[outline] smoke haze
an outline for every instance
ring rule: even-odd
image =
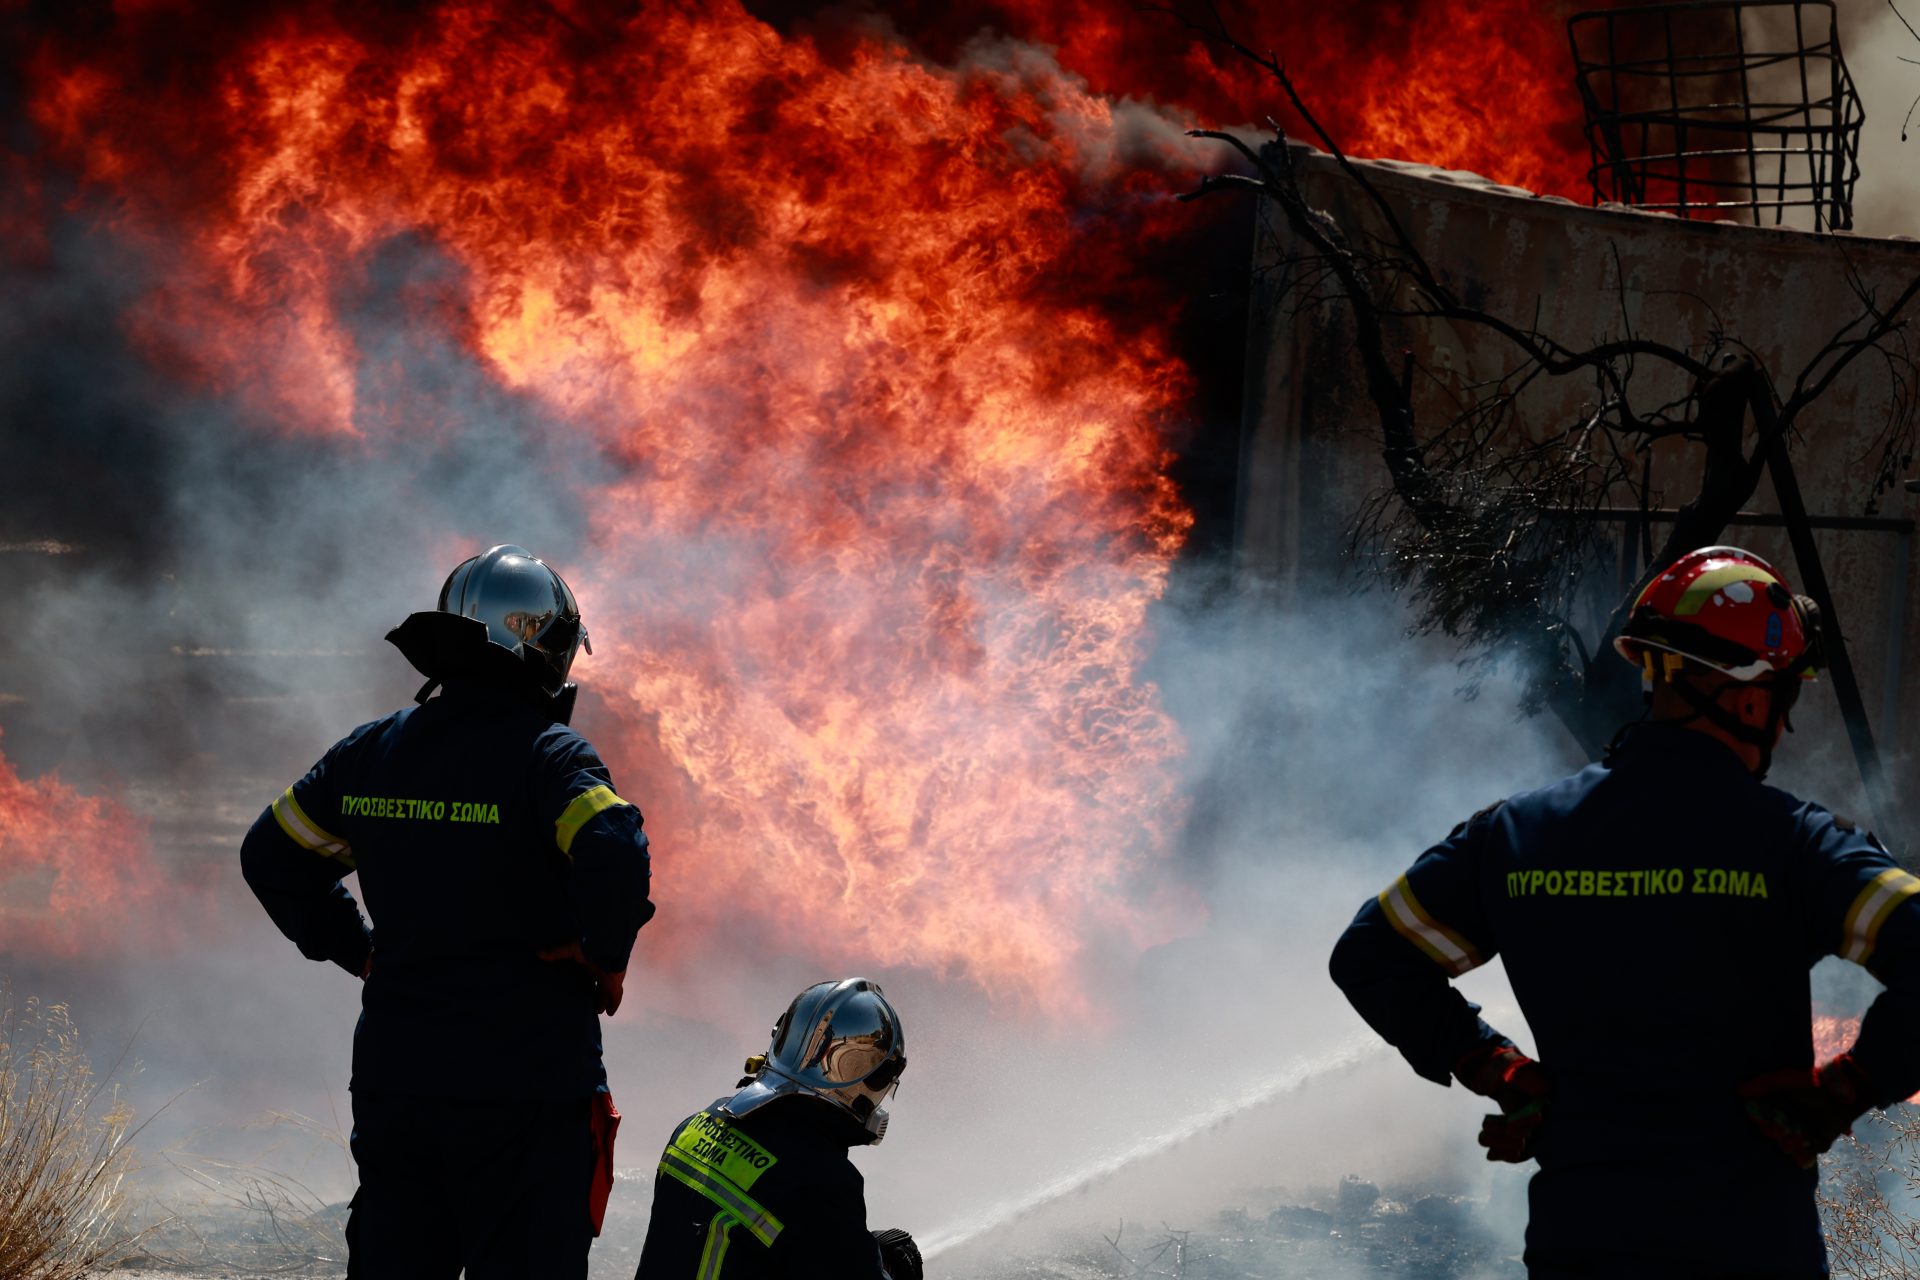
[[[661,918],[644,933],[606,1057],[625,1121],[623,1204],[644,1207],[651,1153],[675,1120],[725,1090],[800,986],[848,970],[881,980],[904,1014],[913,1059],[885,1146],[863,1154],[873,1222],[956,1240],[955,1268],[1117,1219],[1195,1218],[1283,1185],[1303,1196],[1348,1172],[1428,1181],[1511,1206],[1517,1172],[1484,1169],[1470,1140],[1479,1102],[1423,1083],[1370,1042],[1324,975],[1327,952],[1356,907],[1467,813],[1580,763],[1550,721],[1517,722],[1498,678],[1468,702],[1446,649],[1409,642],[1393,598],[1336,594],[1278,608],[1227,589],[1211,556],[1225,541],[1247,246],[1245,208],[1170,204],[1204,163],[1180,129],[1259,118],[1263,99],[1226,104],[1199,89],[1177,104],[1108,28],[1071,39],[1019,4],[970,11],[960,30],[912,10],[806,12],[763,28],[732,7],[712,50],[678,27],[664,76],[699,56],[740,76],[703,107],[736,131],[708,137],[699,112],[574,153],[567,129],[494,135],[486,112],[412,110],[411,93],[489,69],[489,27],[355,7],[307,32],[295,6],[221,6],[216,37],[142,43],[181,15],[166,3],[3,19],[19,55],[1,79],[0,574],[10,606],[0,637],[0,965],[16,991],[70,1000],[104,1062],[134,1039],[143,1112],[187,1086],[142,1146],[181,1153],[281,1142],[238,1127],[279,1111],[343,1129],[356,984],[285,945],[237,878],[237,843],[260,809],[350,727],[407,702],[419,679],[380,638],[472,551],[513,540],[554,562],[576,586],[599,652],[580,661],[581,723],[650,820]],[[500,99],[556,119],[626,73],[597,48],[626,28],[569,7],[571,30],[535,30]],[[270,72],[363,75],[391,116],[312,149]],[[1426,38],[1450,6],[1399,5],[1370,70],[1412,55],[1435,79],[1466,82]],[[1895,230],[1910,207],[1873,97],[1862,227]],[[1563,183],[1565,151],[1504,161],[1491,142],[1477,154],[1420,155],[1513,182]],[[340,1199],[352,1175],[336,1149],[300,1139],[267,1157]],[[1324,77],[1380,6],[1354,5],[1305,24]],[[1885,20],[1862,20],[1848,47],[1864,87],[1898,83]],[[811,157],[772,110],[805,97],[832,152]],[[517,205],[506,179],[556,156],[581,167]],[[1497,967],[1464,983],[1523,1042]],[[634,156],[656,163],[627,203],[591,203]],[[325,184],[372,155],[373,194],[335,200]],[[1499,48],[1523,67],[1547,66],[1553,29]],[[1051,1186],[1076,1194],[1008,1227],[1006,1211]],[[1786,760],[1784,781],[1842,776],[1832,762]],[[253,111],[209,121],[214,84]],[[254,63],[278,23],[301,41]],[[442,53],[411,81],[385,62]],[[1223,1129],[1187,1130],[1273,1092]],[[543,241],[578,206],[589,231]],[[672,222],[680,239],[647,241],[648,218]],[[544,247],[559,274],[520,268]]]
[[[1916,96],[1920,94],[1920,67],[1901,59],[1920,59],[1920,41],[1911,34],[1892,6],[1861,0],[1843,0],[1840,6],[1842,48],[1862,99],[1866,119],[1861,136],[1861,178],[1856,194],[1856,230],[1863,235],[1920,237],[1920,136],[1907,117]],[[1900,4],[1909,21],[1920,20],[1912,4]]]

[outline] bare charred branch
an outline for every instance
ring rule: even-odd
[[[1731,333],[1708,299],[1695,299],[1713,321],[1705,351],[1684,350],[1635,330],[1624,266],[1614,248],[1619,334],[1589,345],[1573,346],[1542,330],[1537,313],[1524,321],[1467,304],[1420,250],[1392,202],[1321,124],[1274,53],[1252,50],[1231,33],[1213,0],[1196,6],[1144,5],[1263,68],[1359,197],[1359,214],[1343,217],[1311,206],[1301,186],[1292,143],[1278,123],[1264,148],[1223,130],[1193,132],[1231,148],[1251,172],[1208,175],[1183,200],[1229,191],[1256,192],[1280,212],[1296,246],[1283,260],[1295,317],[1339,303],[1351,314],[1350,337],[1375,414],[1389,485],[1363,504],[1350,529],[1349,547],[1414,596],[1418,627],[1456,638],[1471,662],[1489,663],[1516,652],[1530,665],[1526,710],[1550,709],[1594,755],[1638,705],[1638,677],[1609,652],[1626,614],[1621,603],[1590,642],[1568,622],[1584,568],[1598,550],[1594,523],[1575,517],[1626,499],[1644,511],[1654,505],[1649,450],[1659,441],[1688,441],[1700,447],[1699,483],[1657,547],[1642,529],[1640,587],[1690,548],[1716,543],[1754,494],[1771,458],[1790,445],[1805,414],[1861,356],[1874,352],[1886,365],[1889,391],[1875,495],[1891,485],[1912,460],[1920,371],[1905,341],[1906,312],[1920,295],[1920,277],[1882,308],[1834,239],[1860,310],[1808,361],[1781,402],[1760,359]],[[1493,334],[1514,353],[1498,377],[1448,383],[1410,362],[1395,371],[1393,327],[1436,321]],[[1577,419],[1559,426],[1521,421],[1521,398],[1539,379],[1592,378],[1593,398]],[[1636,407],[1637,383],[1671,384],[1677,374],[1689,391],[1650,409]],[[1415,386],[1447,407],[1423,429],[1416,424]],[[1757,437],[1747,450],[1749,414]]]

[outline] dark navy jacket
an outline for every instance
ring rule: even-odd
[[[887,1280],[878,1248],[866,1224],[863,1177],[848,1158],[849,1147],[868,1141],[868,1133],[848,1116],[819,1099],[797,1096],[776,1099],[736,1121],[718,1114],[722,1099],[678,1125],[663,1152],[656,1179],[649,1228],[635,1280],[811,1280],[814,1276],[845,1280]]]
[[[1853,1052],[1884,1105],[1920,1088],[1920,880],[1897,868],[1874,837],[1824,809],[1756,781],[1726,746],[1691,730],[1648,724],[1633,730],[1608,762],[1485,810],[1458,828],[1359,913],[1333,952],[1332,974],[1358,1012],[1424,1076],[1445,1085],[1453,1064],[1480,1045],[1506,1042],[1447,981],[1500,954],[1554,1090],[1530,1190],[1529,1263],[1620,1265],[1633,1275],[1824,1275],[1825,1255],[1814,1200],[1815,1174],[1800,1170],[1748,1122],[1736,1088],[1761,1073],[1812,1065],[1809,967],[1831,953],[1863,964],[1887,986],[1868,1011]]]
[[[355,729],[261,815],[242,845],[243,874],[275,922],[306,956],[360,973],[371,948],[373,960],[354,1046],[354,1089],[476,1098],[586,1096],[605,1080],[591,977],[578,963],[541,961],[538,951],[578,940],[588,958],[606,972],[625,970],[637,930],[651,915],[647,842],[639,810],[615,794],[607,769],[583,736],[507,692],[451,686],[438,697]],[[370,930],[340,877],[355,869],[376,929]]]

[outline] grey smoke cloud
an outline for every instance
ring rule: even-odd
[[[1920,59],[1920,45],[1891,6],[1871,0],[1841,0],[1839,8],[1844,52],[1856,80],[1867,118],[1861,137],[1861,178],[1856,196],[1857,227],[1862,234],[1920,236],[1920,130],[1905,124],[1906,140],[1901,135],[1915,96],[1920,94],[1920,68],[1901,58]],[[1901,0],[1900,11],[1920,27],[1920,5]]]
[[[340,308],[364,357],[362,391],[378,425],[459,424],[459,431],[385,431],[377,451],[280,433],[212,393],[187,394],[129,345],[117,321],[146,269],[74,223],[52,270],[9,274],[0,322],[16,356],[0,368],[1,538],[63,538],[87,547],[85,556],[6,561],[14,624],[0,631],[0,659],[29,703],[1,748],[105,784],[113,773],[161,778],[148,800],[169,868],[212,896],[185,947],[92,954],[70,962],[1,956],[17,986],[73,994],[104,1052],[140,1022],[141,1102],[150,1108],[184,1082],[201,1080],[155,1137],[277,1109],[341,1113],[356,987],[336,970],[303,962],[276,936],[233,877],[232,847],[261,805],[347,727],[402,703],[418,681],[378,635],[429,597],[454,556],[507,536],[566,564],[589,533],[568,491],[607,468],[596,449],[508,390],[449,334],[466,282],[429,244],[402,237],[373,251]],[[1283,612],[1246,599],[1213,604],[1215,584],[1185,577],[1155,616],[1151,670],[1188,745],[1180,785],[1191,812],[1163,873],[1190,881],[1201,905],[1187,937],[1135,958],[1118,939],[1091,939],[1110,958],[1097,1026],[1013,1011],[926,972],[875,970],[901,1005],[915,1049],[888,1144],[864,1155],[875,1223],[956,1230],[1012,1199],[1116,1160],[1295,1061],[1310,1065],[1343,1051],[1360,1029],[1323,974],[1326,951],[1357,905],[1468,812],[1579,763],[1550,721],[1518,722],[1499,678],[1467,703],[1445,647],[1410,645],[1390,596],[1326,597]],[[1249,1185],[1312,1186],[1348,1171],[1433,1178],[1492,1195],[1470,1138],[1479,1103],[1420,1082],[1387,1054],[1122,1171],[1020,1230],[1036,1232],[1122,1213],[1202,1214]],[[683,974],[609,1027],[609,1066],[627,1119],[621,1165],[644,1170],[668,1124],[725,1089],[794,989],[820,975],[804,959],[749,949]],[[1862,228],[1904,226],[1913,195],[1874,88]],[[1186,143],[1146,104],[1122,102],[1098,166],[1134,164]],[[1876,63],[1886,18],[1848,32],[1864,90],[1908,73]],[[971,56],[1032,80],[1055,71],[1044,53],[980,44]],[[665,560],[681,573],[735,561],[739,550],[686,546]],[[1471,975],[1467,989],[1494,1009],[1508,998],[1497,970]]]

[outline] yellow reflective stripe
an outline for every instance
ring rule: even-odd
[[[728,1212],[723,1210],[710,1223],[696,1275],[696,1280],[717,1280],[721,1273],[730,1241],[729,1234],[731,1227],[739,1221]]]
[[[578,795],[569,804],[555,824],[557,845],[561,851],[570,855],[571,846],[580,829],[597,814],[609,808],[628,804],[607,786],[600,785]]]
[[[758,1179],[779,1160],[724,1118],[716,1118],[711,1112],[702,1111],[688,1121],[670,1145],[686,1159],[709,1170],[743,1192],[750,1192]]]
[[[1674,617],[1691,616],[1701,611],[1714,594],[1726,586],[1739,581],[1750,581],[1776,584],[1778,579],[1755,566],[1742,564],[1725,566],[1700,574],[1685,590],[1674,608]]]
[[[1457,976],[1485,963],[1476,948],[1461,935],[1434,919],[1418,902],[1404,874],[1379,895],[1378,899],[1387,918],[1396,930],[1452,975]]]
[[[313,822],[299,805],[294,795],[293,787],[289,787],[273,804],[272,809],[276,819],[284,833],[302,847],[340,861],[351,869],[357,866],[347,843]]]
[[[1844,918],[1840,956],[1863,966],[1868,961],[1877,943],[1878,933],[1891,913],[1902,903],[1920,891],[1920,880],[1900,868],[1888,868],[1867,884],[1855,898]]]
[[[680,1182],[736,1216],[764,1245],[771,1246],[784,1227],[781,1222],[756,1201],[728,1181],[683,1158],[673,1148],[668,1148],[663,1154],[658,1170]]]

